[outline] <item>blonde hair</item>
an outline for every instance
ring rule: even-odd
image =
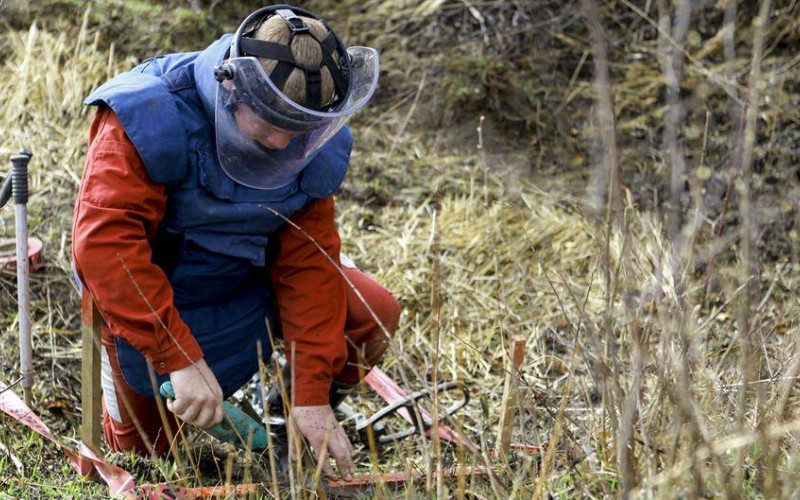
[[[304,21],[313,37],[305,34],[296,34],[292,40],[290,49],[298,65],[305,67],[320,67],[321,85],[321,103],[325,104],[332,100],[335,88],[333,79],[327,67],[320,65],[322,61],[322,50],[317,40],[324,40],[327,35],[328,31],[320,21],[302,16],[298,16]],[[254,35],[255,39],[288,45],[291,32],[285,21],[279,16],[271,16],[258,29]],[[306,105],[306,78],[303,69],[295,68],[291,73],[281,90],[285,95],[301,105]],[[260,61],[268,76],[279,62],[275,60],[262,58]],[[333,54],[334,61],[338,63],[338,54]]]

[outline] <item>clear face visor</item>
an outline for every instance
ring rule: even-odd
[[[347,122],[353,114],[367,104],[375,92],[379,73],[378,51],[367,47],[349,47],[347,52],[351,62],[348,93],[333,110],[318,111],[306,108],[290,99],[277,88],[267,75],[258,59],[254,57],[229,58],[225,63],[230,69],[234,78],[221,81],[217,87],[215,110],[215,126],[217,153],[220,164],[227,175],[239,184],[258,189],[274,189],[284,186],[294,180],[313,157]]]

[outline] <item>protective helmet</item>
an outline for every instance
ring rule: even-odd
[[[290,183],[302,170],[320,148],[340,130],[354,113],[366,105],[374,93],[379,75],[378,51],[368,47],[346,47],[338,36],[312,12],[286,5],[276,5],[259,9],[248,16],[238,28],[233,38],[228,58],[214,69],[217,85],[215,111],[215,127],[217,151],[220,164],[227,175],[240,184],[257,189],[275,189]],[[301,66],[294,57],[290,46],[295,36],[309,36],[318,43],[322,52],[321,63],[315,67]],[[291,32],[287,45],[253,38],[256,32],[268,18],[279,15]],[[252,125],[254,120],[257,125],[291,135],[293,139],[282,149],[270,149],[253,138]],[[306,84],[306,103],[302,105],[289,98],[282,90],[288,78],[296,68],[304,71]],[[321,71],[323,67],[328,69],[334,84],[333,98],[328,102],[322,102],[322,84]],[[318,20],[326,27],[327,34],[322,40],[314,36],[300,15]],[[268,76],[259,59],[274,60],[278,62]],[[248,126],[243,128],[243,116],[247,116]]]

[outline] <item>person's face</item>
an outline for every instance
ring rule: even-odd
[[[292,140],[301,133],[287,131],[274,126],[265,121],[261,118],[247,106],[240,104],[236,109],[234,116],[238,127],[242,134],[258,142],[265,147],[274,150],[284,150]]]

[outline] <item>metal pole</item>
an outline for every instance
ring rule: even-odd
[[[23,378],[22,383],[25,403],[30,406],[32,402],[33,371],[32,366],[32,342],[31,335],[30,300],[28,245],[27,211],[28,191],[28,166],[31,156],[29,152],[23,151],[11,158],[12,168],[12,190],[15,210],[18,299],[18,318],[20,333],[20,370]]]

